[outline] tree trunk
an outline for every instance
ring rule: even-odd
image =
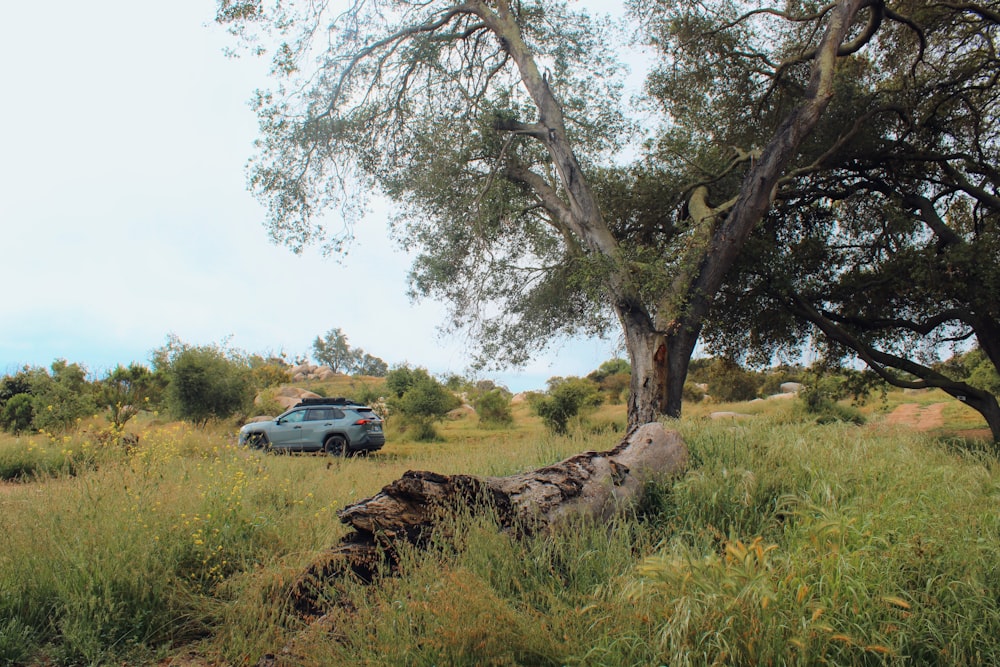
[[[506,477],[477,477],[466,475],[444,475],[423,471],[409,471],[372,497],[338,511],[338,517],[354,531],[324,553],[294,583],[290,592],[291,605],[301,615],[310,619],[322,615],[330,605],[326,590],[335,579],[351,574],[368,583],[381,573],[393,573],[398,563],[398,547],[402,544],[421,546],[447,528],[443,519],[460,513],[487,512],[494,514],[501,528],[521,536],[544,533],[572,519],[582,517],[602,521],[635,508],[648,481],[679,474],[687,466],[688,450],[679,434],[653,422],[633,430],[613,450],[582,453],[548,467]]]
[[[989,392],[965,386],[965,389],[972,389],[972,391],[964,391],[960,388],[946,387],[941,388],[947,393],[953,397],[965,403],[984,417],[990,430],[995,449],[1000,449],[1000,406],[996,397]]]

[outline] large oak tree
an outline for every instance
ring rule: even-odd
[[[271,235],[296,249],[316,240],[338,249],[346,234],[323,229],[321,212],[335,206],[349,215],[358,211],[366,191],[379,190],[401,206],[397,235],[418,254],[413,270],[413,291],[449,302],[455,327],[468,327],[481,343],[483,358],[517,362],[556,334],[606,329],[612,312],[622,330],[632,367],[629,419],[633,425],[666,414],[678,416],[686,368],[715,296],[747,238],[770,205],[781,176],[799,161],[799,145],[817,125],[835,92],[839,60],[851,58],[873,38],[886,16],[882,2],[843,0],[800,12],[744,9],[735,3],[635,6],[635,16],[663,57],[650,83],[650,100],[660,100],[665,134],[630,170],[615,161],[630,128],[619,104],[620,88],[609,25],[559,2],[494,0],[455,2],[359,0],[340,11],[329,4],[220,0],[218,19],[252,42],[258,29],[271,32],[277,88],[257,95],[261,134],[250,185],[268,205]],[[727,113],[745,123],[737,134],[718,131],[731,125],[714,119]],[[721,143],[737,136],[754,142],[727,147]]]
[[[910,388],[937,387],[979,411],[1000,443],[1000,405],[988,386],[970,382],[934,361],[941,349],[953,346],[960,350],[974,342],[996,369],[1000,367],[1000,62],[996,49],[1000,26],[1000,3],[906,2],[887,3],[882,12],[895,21],[850,64],[853,76],[843,79],[818,141],[804,147],[812,160],[783,177],[776,192],[776,204],[723,291],[708,336],[716,347],[731,352],[753,350],[765,357],[778,347],[799,344],[809,336],[818,336],[835,355],[852,354],[893,385]]]

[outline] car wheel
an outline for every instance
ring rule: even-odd
[[[269,449],[269,442],[266,435],[262,433],[252,433],[247,438],[247,443],[249,447],[256,449],[262,449],[266,450]]]
[[[344,437],[335,435],[328,437],[324,444],[324,450],[328,455],[337,456],[345,456],[347,449],[347,444]]]

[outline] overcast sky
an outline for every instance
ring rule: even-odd
[[[409,260],[389,239],[384,215],[372,215],[360,229],[347,257],[339,263],[314,252],[299,256],[271,244],[262,226],[263,211],[245,189],[245,166],[256,132],[256,119],[246,103],[255,88],[265,85],[262,63],[226,58],[221,50],[232,42],[213,22],[215,0],[177,0],[170,2],[52,0],[48,2],[5,2],[0,29],[0,234],[3,306],[0,318],[0,375],[26,365],[47,366],[58,357],[81,363],[98,376],[119,363],[146,362],[171,333],[192,344],[228,343],[249,352],[285,352],[290,358],[311,353],[312,340],[334,327],[341,327],[352,344],[393,364],[408,362],[439,374],[467,371],[467,341],[439,337],[436,327],[444,321],[444,306],[433,302],[411,303],[406,296]],[[517,390],[542,388],[548,376],[585,374],[616,353],[613,341],[577,341],[561,346],[520,371],[486,374]],[[322,308],[298,306],[296,287],[336,286]]]

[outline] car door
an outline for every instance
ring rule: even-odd
[[[318,450],[323,447],[326,435],[332,427],[335,410],[327,407],[308,409],[305,419],[302,424],[302,432],[303,449]]]
[[[276,449],[301,449],[303,442],[303,425],[307,410],[303,409],[291,412],[279,418],[268,434],[272,447]]]

